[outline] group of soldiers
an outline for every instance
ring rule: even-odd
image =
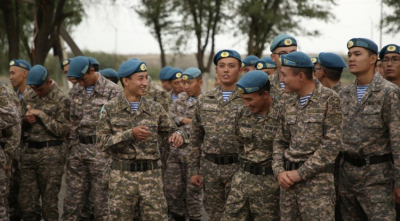
[[[0,83],[0,163],[5,170],[0,170],[0,220],[78,220],[189,220],[193,221],[205,219],[204,212],[210,221],[223,220],[346,220],[350,221],[379,220],[396,220],[395,204],[400,202],[400,46],[391,43],[380,50],[374,42],[365,38],[353,38],[347,42],[348,64],[338,54],[323,52],[312,58],[297,49],[297,41],[292,35],[280,34],[273,39],[270,47],[271,55],[260,59],[252,54],[243,59],[237,51],[228,49],[217,52],[213,60],[216,72],[214,89],[202,93],[203,75],[199,69],[193,67],[183,70],[172,67],[163,67],[159,74],[162,87],[155,84],[148,75],[146,63],[137,59],[128,60],[121,64],[117,71],[110,69],[100,70],[100,65],[94,58],[81,56],[63,60],[61,67],[68,80],[75,85],[66,93],[62,91],[45,67],[38,65],[32,67],[27,61],[18,59],[10,61],[10,80],[17,93]],[[357,78],[350,85],[342,86],[340,79],[345,67]],[[66,184],[62,216],[58,212],[58,200],[63,174]]]

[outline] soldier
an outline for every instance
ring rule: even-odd
[[[277,98],[281,96],[282,96],[285,91],[283,82],[281,81],[282,77],[282,75],[280,71],[281,67],[280,59],[282,55],[291,53],[292,52],[297,51],[297,44],[296,39],[289,35],[284,34],[280,34],[274,38],[271,44],[270,49],[272,53],[271,56],[272,61],[276,63],[277,67],[276,72],[272,75],[270,76],[269,80],[271,84],[271,91],[270,93],[273,98]]]
[[[338,93],[342,88],[342,84],[340,81],[341,76],[343,69],[347,67],[347,66],[343,58],[336,54],[332,53],[321,52],[319,55],[319,63],[317,66],[313,66],[316,71],[314,73],[315,78],[319,80],[322,84],[322,85],[331,89]]]
[[[218,87],[221,83],[217,75],[217,73],[214,78],[215,82],[214,80],[214,87]]]
[[[399,140],[400,134],[400,120],[399,115],[400,103],[399,99],[400,89],[395,85],[383,79],[381,75],[375,71],[378,49],[374,42],[365,38],[353,38],[347,43],[348,53],[348,61],[349,71],[356,76],[356,81],[340,90],[340,96],[342,100],[343,122],[343,143],[342,152],[343,156],[339,173],[339,190],[341,214],[344,220],[395,220],[395,212],[391,194],[396,201],[400,203],[400,144]],[[395,180],[393,193],[393,180]]]
[[[110,68],[107,68],[99,71],[103,76],[104,77],[109,80],[116,84],[118,84],[118,78],[117,73],[114,69]]]
[[[40,65],[36,65],[30,69],[27,78],[27,83],[33,90],[26,95],[22,105],[24,117],[23,118],[23,130],[27,135],[27,144],[25,149],[21,152],[20,169],[21,176],[19,201],[21,208],[21,218],[24,220],[30,220],[34,221],[43,219],[46,220],[58,220],[59,216],[58,211],[58,194],[60,190],[64,164],[64,154],[62,146],[67,128],[70,104],[70,101],[68,97],[51,78],[46,68]],[[40,205],[39,197],[42,200]]]
[[[281,125],[273,144],[273,170],[281,187],[280,202],[281,220],[322,220],[326,221],[335,219],[334,210],[334,178],[332,172],[332,166],[340,150],[341,144],[341,135],[342,113],[340,109],[340,99],[337,93],[330,89],[322,86],[321,82],[313,80],[313,64],[310,57],[302,52],[295,52],[281,56],[282,64],[281,73],[286,92],[295,92],[297,96],[285,101],[282,111]]]
[[[113,99],[103,106],[100,116],[100,120],[96,128],[98,148],[112,156],[109,183],[110,190],[109,197],[109,210],[108,220],[133,220],[135,206],[139,205],[142,220],[167,220],[167,204],[163,192],[163,188],[158,136],[169,137],[168,141],[175,147],[180,147],[183,143],[182,133],[178,131],[168,114],[161,105],[143,97],[148,84],[146,64],[138,60],[128,60],[119,66],[118,75],[124,88],[124,93]]]
[[[17,87],[18,89],[18,96],[20,100],[22,100],[25,94],[32,90],[28,86],[27,88],[26,79],[29,71],[31,67],[31,66],[27,61],[23,60],[17,60],[15,59],[10,61],[9,66],[10,64],[9,74],[9,78],[11,83],[13,87]]]
[[[260,70],[268,74],[269,75],[271,75],[275,73],[277,69],[277,67],[276,63],[272,61],[271,57],[263,57],[256,62],[254,66],[255,66],[256,70]]]
[[[249,71],[256,70],[255,66],[253,65],[260,59],[256,56],[254,55],[249,55],[244,59],[242,61],[241,67],[244,75],[248,73]]]
[[[201,220],[202,203],[201,188],[193,185],[189,185],[189,181],[187,178],[187,162],[188,146],[186,145],[181,148],[172,148],[167,163],[167,169],[165,175],[165,194],[170,212],[175,221],[185,220],[184,214],[187,211],[190,221]],[[188,137],[190,137],[190,127],[198,97],[201,96],[201,87],[203,83],[201,71],[196,68],[188,68],[183,73],[182,79],[183,81],[185,93],[179,94],[178,99],[171,105],[170,114],[176,125],[180,127],[185,132]]]
[[[121,90],[119,86],[107,80],[100,74],[95,72],[94,68],[91,68],[91,63],[87,57],[78,56],[71,61],[67,75],[67,77],[76,79],[79,82],[70,90],[71,100],[70,116],[71,122],[71,132],[69,138],[71,141],[71,153],[67,160],[66,182],[67,188],[64,200],[64,213],[61,220],[78,220],[82,214],[83,207],[87,205],[88,198],[90,193],[93,200],[94,208],[94,220],[102,220],[107,217],[108,212],[107,201],[108,197],[107,190],[107,177],[103,177],[110,160],[96,147],[95,126],[99,119],[101,107],[110,100],[120,94]]]
[[[375,67],[375,72],[377,72],[381,74],[383,78],[385,78],[386,80],[385,72],[384,72],[382,60],[383,58],[381,59],[379,55],[381,53],[378,53],[378,57]]]
[[[178,68],[172,68],[167,72],[167,76],[166,77],[168,80],[172,88],[169,93],[172,100],[170,101],[175,101],[178,97],[178,93],[179,95],[182,91],[183,93],[183,82],[181,78],[182,76],[182,70]]]
[[[61,63],[61,68],[63,72],[64,75],[67,76],[68,69],[69,69],[69,65],[72,59],[64,59]],[[74,86],[77,82],[76,79],[69,78],[67,77],[67,80],[71,82]]]
[[[160,71],[159,74],[159,78],[161,82],[162,86],[163,89],[168,92],[172,90],[171,84],[168,78],[167,77],[168,71],[169,71],[174,68],[173,67],[165,66],[167,67],[163,67]]]
[[[393,44],[389,44],[382,48],[380,52],[381,61],[382,63],[383,73],[387,80],[397,85],[398,86],[400,86],[400,46]]]
[[[248,72],[245,76],[244,75],[236,85],[240,88],[242,99],[245,104],[246,108],[243,115],[238,124],[237,131],[240,137],[240,142],[244,144],[239,148],[239,155],[241,164],[239,170],[233,178],[230,191],[224,211],[223,215],[221,220],[231,221],[232,220],[245,220],[250,215],[253,220],[279,220],[279,185],[274,176],[271,165],[273,149],[273,139],[278,129],[279,121],[277,108],[278,103],[272,99],[269,93],[270,87],[268,76],[262,71],[256,70]]]
[[[221,82],[221,85],[209,91],[198,99],[198,103],[195,108],[194,115],[191,127],[188,159],[188,172],[191,184],[197,186],[202,186],[204,181],[204,207],[211,221],[220,219],[230,188],[232,177],[239,168],[238,147],[237,136],[235,133],[240,111],[243,107],[243,103],[240,98],[240,94],[235,85],[240,74],[241,57],[235,50],[222,50],[215,55],[213,60],[216,67],[216,71]]]
[[[4,84],[0,83],[0,140],[8,139],[11,142],[7,143],[5,142],[0,143],[1,146],[0,151],[0,166],[4,169],[0,169],[0,221],[9,221],[7,193],[9,188],[10,181],[9,183],[8,179],[8,172],[10,168],[11,159],[16,159],[16,148],[19,144],[20,139],[21,135],[20,124],[20,110],[15,104]]]
[[[314,65],[313,74],[314,79],[316,79],[316,75],[319,75],[320,73],[319,60],[318,56],[316,57],[311,57],[311,61],[312,61]]]

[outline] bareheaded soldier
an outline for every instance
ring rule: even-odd
[[[359,221],[364,220],[395,220],[395,212],[392,197],[400,203],[400,104],[399,96],[400,90],[396,85],[385,80],[379,73],[375,72],[375,66],[378,51],[377,46],[373,41],[363,38],[353,38],[347,42],[348,54],[348,63],[349,71],[356,76],[356,80],[351,84],[343,88],[339,93],[342,100],[343,122],[343,142],[342,153],[343,157],[339,173],[339,186],[340,206],[343,220]],[[393,191],[393,179],[395,182]]]
[[[276,63],[272,61],[271,57],[267,56],[269,57],[264,57],[258,60],[254,65],[256,69],[256,70],[260,70],[264,72],[269,75],[275,74],[277,67]]]
[[[397,85],[398,86],[400,86],[400,46],[393,44],[389,44],[382,48],[380,52],[381,61],[382,63],[383,73],[386,79],[391,82]]]
[[[139,60],[128,60],[119,66],[118,75],[124,88],[124,92],[104,105],[101,110],[100,119],[96,129],[98,148],[112,156],[112,161],[109,178],[109,211],[108,220],[133,220],[134,212],[137,205],[140,209],[141,219],[146,220],[167,220],[167,204],[163,192],[163,188],[159,144],[159,137],[169,137],[168,141],[177,148],[183,144],[182,132],[179,131],[168,114],[160,104],[146,99],[144,95],[148,84],[148,80],[146,64]]]
[[[204,179],[204,206],[210,220],[220,220],[225,203],[230,190],[231,181],[233,176],[239,168],[239,162],[238,153],[239,143],[237,142],[236,127],[240,111],[244,106],[240,98],[240,93],[236,86],[240,72],[241,57],[235,50],[222,50],[215,55],[213,60],[216,67],[216,71],[221,82],[221,85],[205,93],[199,98],[195,110],[191,127],[188,160],[188,171],[191,184],[202,187]]]
[[[107,177],[104,176],[110,160],[96,146],[96,126],[100,116],[100,110],[104,104],[121,93],[121,88],[117,85],[106,79],[100,74],[95,71],[87,57],[78,56],[72,59],[66,76],[72,79],[76,79],[78,83],[70,90],[71,102],[70,114],[71,126],[70,138],[71,153],[67,160],[66,182],[67,186],[66,194],[64,200],[63,216],[61,220],[78,220],[81,216],[84,205],[87,205],[89,193],[93,199],[94,209],[94,220],[102,220],[107,217],[108,211],[108,206],[107,202],[108,196],[107,190],[108,188]]]
[[[273,140],[278,129],[279,123],[279,112],[277,111],[279,103],[273,100],[269,94],[270,86],[268,76],[265,72],[258,70],[248,72],[236,85],[242,93],[242,99],[245,104],[246,108],[242,117],[238,123],[237,132],[243,145],[239,147],[240,168],[233,178],[230,191],[224,211],[221,221],[222,220],[230,221],[235,220],[245,220],[250,216],[254,220],[279,220],[279,185],[273,174],[272,168]]]
[[[58,220],[59,216],[58,211],[58,194],[60,190],[64,164],[65,160],[63,147],[69,119],[69,115],[70,101],[67,94],[65,94],[51,78],[46,68],[40,65],[36,65],[29,70],[26,83],[34,90],[25,95],[22,105],[23,115],[23,132],[27,134],[27,144],[20,157],[20,174],[21,174],[19,199],[21,210],[21,218],[28,221],[45,220]]]
[[[292,220],[335,220],[334,209],[334,199],[335,195],[334,182],[332,171],[333,164],[340,150],[341,144],[341,135],[342,115],[340,107],[340,99],[337,93],[330,89],[325,87],[318,81],[313,81],[313,64],[310,57],[302,52],[295,52],[281,56],[282,64],[281,73],[286,92],[293,92],[297,95],[293,98],[286,100],[282,110],[282,118],[280,128],[273,145],[273,170],[281,187],[280,198],[281,221]]]
[[[342,84],[340,81],[341,76],[343,69],[347,67],[346,63],[345,62],[342,57],[336,54],[327,52],[321,52],[318,57],[319,63],[316,68],[314,67],[316,71],[314,73],[315,78],[319,80],[322,84],[322,85],[331,89],[338,93],[342,88]]]
[[[165,194],[170,212],[175,221],[185,220],[184,215],[187,210],[190,220],[200,220],[202,215],[202,200],[201,187],[190,185],[187,176],[187,164],[188,146],[186,145],[181,148],[172,148],[169,155],[167,163],[167,168],[165,176]],[[177,126],[183,130],[189,138],[190,136],[190,128],[198,98],[201,94],[201,87],[203,83],[201,70],[192,67],[185,70],[182,77],[185,93],[180,93],[177,100],[171,105],[170,111],[170,115]]]
[[[253,55],[249,55],[244,59],[242,61],[241,68],[244,75],[248,73],[249,71],[256,70],[255,66],[253,65],[260,59],[257,56]]]

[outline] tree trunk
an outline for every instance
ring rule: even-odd
[[[8,59],[10,60],[19,58],[19,28],[17,24],[18,24],[18,12],[18,2],[16,1],[15,0],[16,14],[13,14],[14,10],[12,5],[13,1],[9,0],[3,0],[2,4],[0,4],[1,10],[3,11],[4,19],[6,25],[7,39],[9,48],[8,49]]]
[[[166,58],[165,51],[162,39],[161,29],[158,24],[154,23],[155,31],[157,36],[157,40],[158,42],[161,54],[160,53],[161,67],[162,68],[166,66]]]

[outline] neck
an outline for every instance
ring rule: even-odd
[[[195,98],[196,98],[201,94],[201,90],[199,90],[199,92],[192,96]]]
[[[296,92],[300,97],[304,97],[313,92],[316,87],[316,85],[314,81],[312,80],[306,80],[306,81],[303,85],[301,89],[300,89]]]
[[[221,87],[222,91],[232,91],[236,88],[236,84],[228,85],[221,84]]]
[[[139,95],[133,94],[126,90],[124,90],[124,94],[126,98],[128,101],[129,102],[139,102],[141,98],[141,96]]]
[[[332,89],[334,85],[335,85],[340,81],[333,81],[326,78],[324,78],[324,80],[323,78],[321,82],[322,84],[322,85],[328,88]]]
[[[370,84],[373,78],[374,74],[374,69],[369,70],[368,72],[356,75],[356,77],[357,85],[361,86],[365,85]]]
[[[259,110],[257,114],[261,115],[265,115],[268,111],[269,110],[271,105],[273,101],[271,97],[268,97],[268,99],[264,107]]]
[[[386,79],[388,80],[394,84],[395,84],[400,87],[400,78],[396,78],[398,79]]]
[[[93,81],[94,80],[92,85],[89,86],[94,86],[99,79],[99,74],[96,72],[95,72],[93,77]]]
[[[180,93],[178,92],[177,92],[173,90],[172,89],[172,94],[176,95],[176,96]]]
[[[25,80],[18,88],[18,89],[20,93],[24,93],[25,89],[26,91],[27,85]]]

